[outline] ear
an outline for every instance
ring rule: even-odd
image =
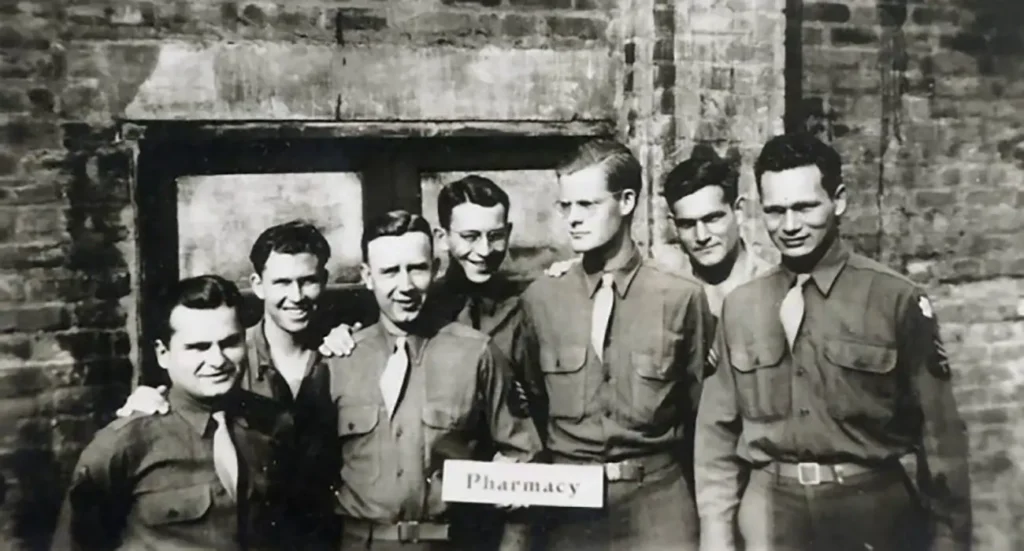
[[[361,279],[365,287],[369,290],[373,291],[373,284],[371,276],[371,270],[367,263],[365,262],[360,264],[360,273]]]
[[[251,289],[258,298],[262,300],[265,298],[265,294],[262,288],[262,279],[260,275],[256,273],[252,273],[249,277],[249,281]]]
[[[435,242],[435,247],[438,251],[443,253],[449,251],[448,240],[448,231],[440,227],[435,227],[433,231]]]
[[[833,195],[834,210],[834,214],[838,217],[842,216],[845,212],[848,206],[847,197],[847,190],[843,184],[839,184],[836,189]]]
[[[434,278],[438,272],[441,264],[441,259],[435,255],[431,263],[431,278]]]
[[[154,342],[155,353],[157,361],[161,368],[167,371],[170,361],[169,356],[170,352],[166,345],[160,339],[156,339]]]
[[[637,192],[631,189],[625,189],[621,192],[619,201],[620,205],[620,213],[624,216],[629,216],[635,211],[637,204]]]
[[[744,195],[740,194],[733,203],[732,208],[738,224],[742,225],[745,221],[746,215],[745,211],[746,199]]]
[[[509,222],[506,225],[506,231],[508,235],[509,239],[509,243],[511,241],[511,237],[513,229],[513,223]]]

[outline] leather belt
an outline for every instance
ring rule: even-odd
[[[604,464],[605,479],[609,482],[632,481],[642,482],[646,475],[665,468],[674,462],[674,457],[667,453],[663,453],[644,457],[625,460],[618,462]]]
[[[350,517],[343,517],[342,522],[344,534],[364,538],[368,541],[377,540],[407,543],[416,543],[422,541],[447,541],[449,537],[449,525],[439,523],[412,521],[393,523],[381,523]]]
[[[890,469],[893,466],[885,465],[868,466],[854,463],[823,464],[811,462],[792,463],[774,462],[767,467],[768,471],[786,478],[797,479],[801,485],[812,486],[828,483],[834,483],[843,484],[845,477]]]

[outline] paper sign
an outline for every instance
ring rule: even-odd
[[[604,470],[602,465],[577,465],[471,461],[463,460],[446,460],[444,464],[442,492],[442,499],[447,502],[485,503],[499,505],[535,505],[546,506],[599,508],[603,506],[604,488]]]

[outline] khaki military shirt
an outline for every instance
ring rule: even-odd
[[[912,282],[868,258],[850,252],[837,241],[815,268],[803,292],[806,312],[792,351],[788,347],[778,309],[797,276],[781,265],[733,291],[725,300],[716,340],[717,370],[706,382],[698,416],[695,450],[697,500],[702,524],[702,549],[734,550],[733,527],[745,472],[773,461],[879,464],[916,452],[922,465],[922,489],[935,521],[938,548],[964,549],[970,543],[970,521],[966,431],[954,401],[949,370],[931,303]]]
[[[736,288],[770,269],[773,265],[757,255],[741,242],[739,246],[743,249],[728,278],[717,284],[702,282],[712,312],[716,317],[720,315],[722,304],[726,295]]]
[[[116,420],[99,431],[80,456],[53,542],[53,551],[177,549],[186,550],[209,550],[275,549],[293,542],[288,516],[290,461],[296,456],[290,416],[277,404],[259,396],[240,391],[225,407],[240,465],[238,500],[230,498],[217,477],[214,464],[212,435],[216,427],[209,409],[173,387],[168,396],[172,411],[166,415],[140,415]]]
[[[590,343],[592,305],[602,273],[590,270],[584,262],[574,264],[562,277],[540,277],[522,294],[526,312],[535,325],[540,345],[539,377],[545,382],[549,405],[547,445],[556,462],[615,462],[664,452],[685,454],[690,425],[695,414],[714,323],[702,287],[690,278],[676,275],[645,262],[636,250],[623,265],[605,267],[615,280],[615,296],[603,361],[598,359]]]
[[[356,347],[350,356],[330,359],[331,396],[336,408],[337,432],[340,449],[340,487],[337,494],[338,510],[344,516],[381,522],[414,521],[444,521],[448,506],[441,499],[441,477],[444,459],[471,459],[482,439],[489,439],[504,457],[531,462],[541,450],[541,441],[527,413],[515,414],[510,408],[511,372],[504,357],[487,336],[456,322],[432,329],[408,337],[409,368],[406,385],[393,417],[389,419],[378,383],[397,340],[378,323],[355,334]]]

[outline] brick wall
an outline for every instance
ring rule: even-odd
[[[1024,548],[1024,516],[1020,496],[1024,495],[1024,439],[1016,419],[1021,407],[1024,316],[1024,246],[1019,239],[1024,222],[1020,214],[1024,173],[1024,86],[1020,85],[1024,67],[1024,4],[1010,0],[854,1],[844,2],[806,2],[802,10],[802,101],[806,123],[835,144],[844,156],[846,178],[856,208],[843,224],[859,249],[911,274],[933,293],[954,367],[957,395],[970,428],[976,540],[978,549],[998,551]]]

